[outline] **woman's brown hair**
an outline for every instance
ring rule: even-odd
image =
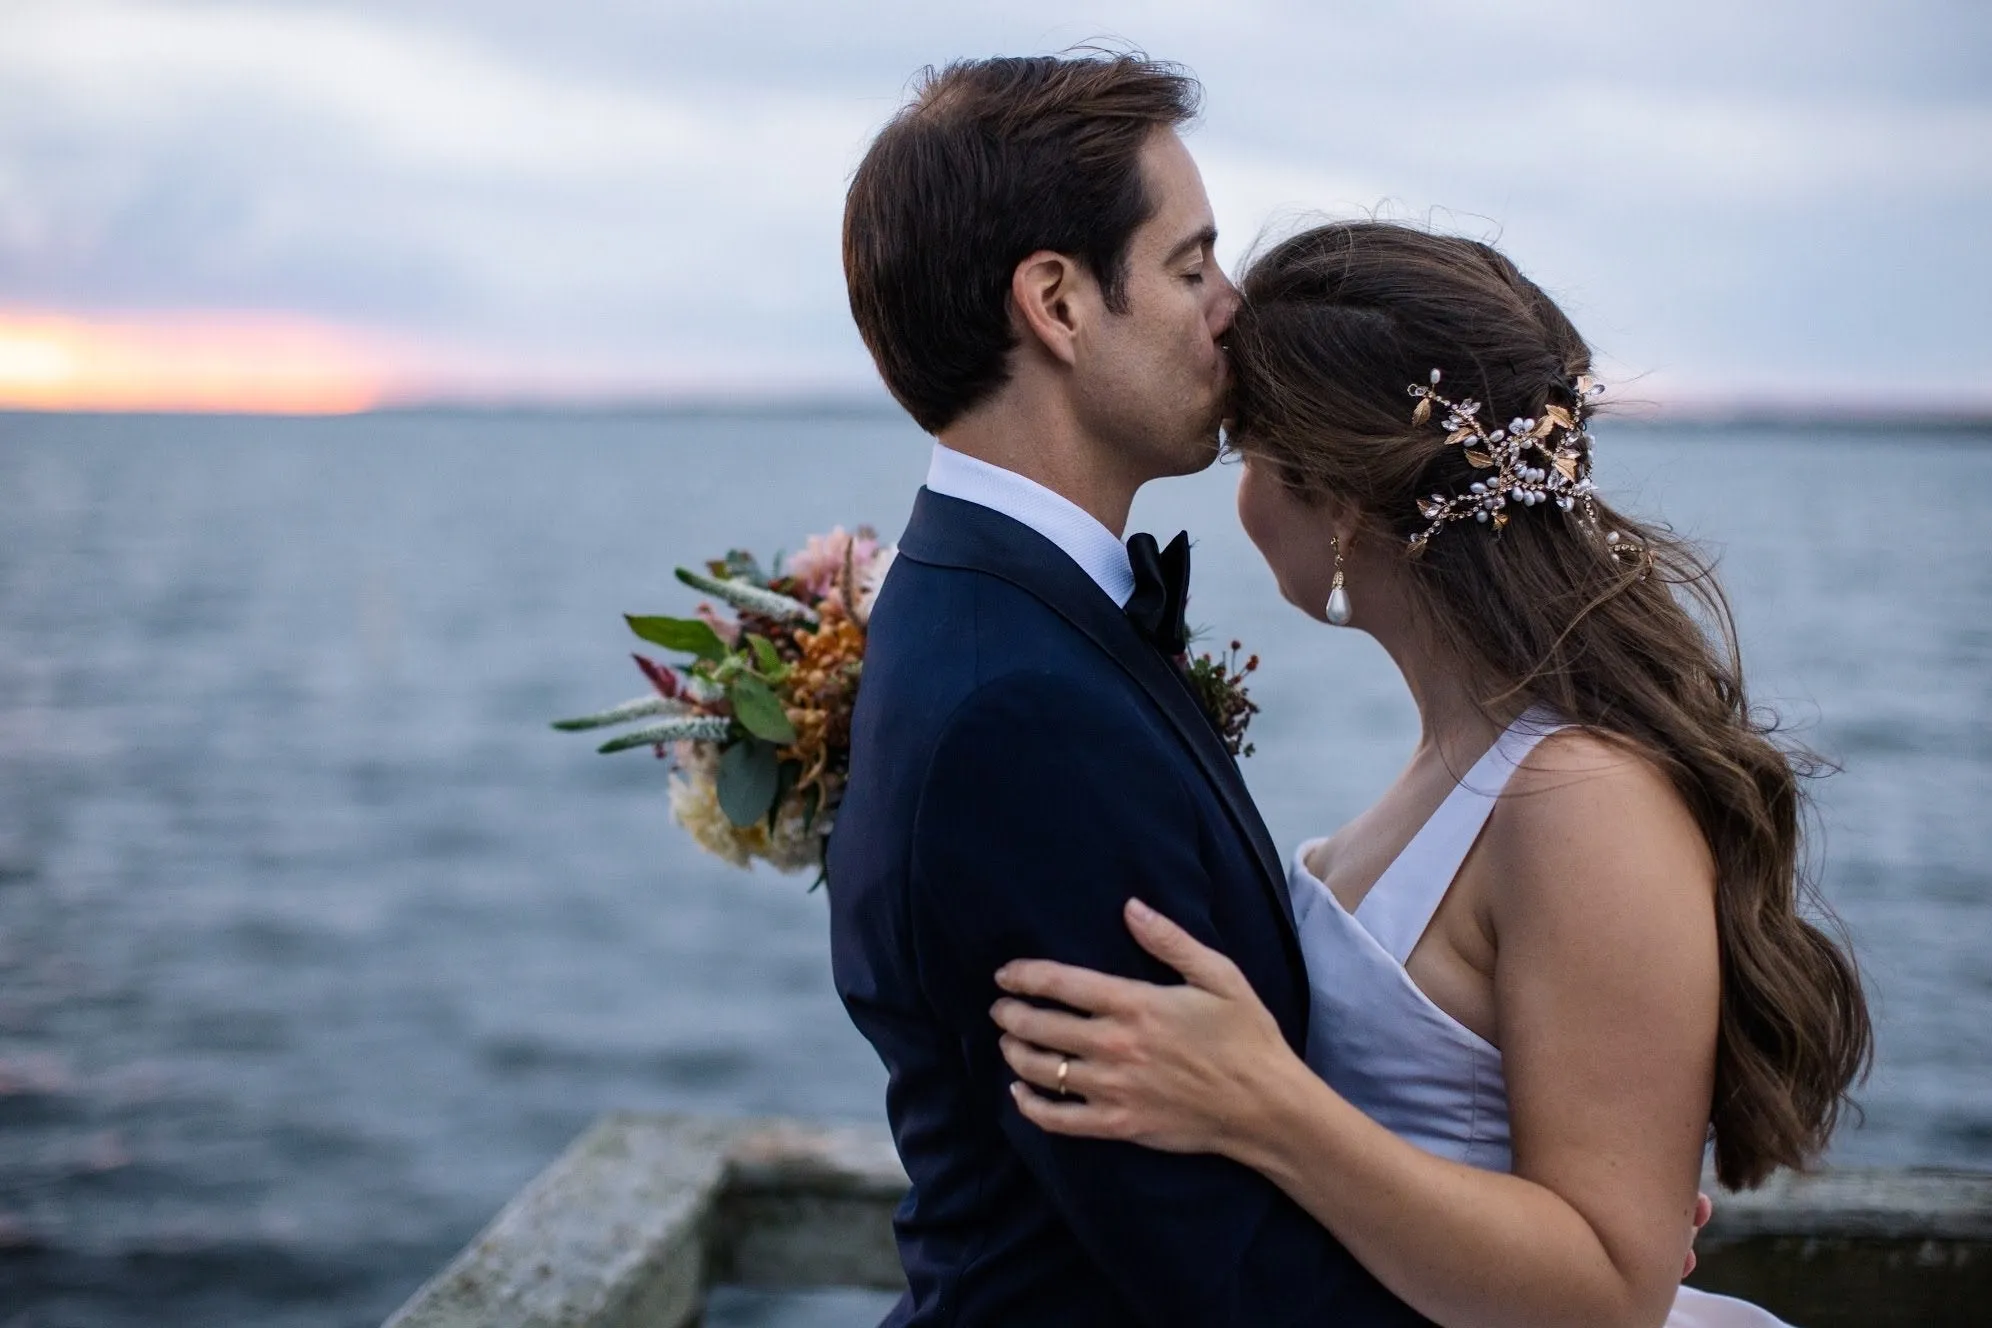
[[[1597,503],[1598,526],[1549,504],[1515,510],[1503,529],[1470,521],[1443,526],[1414,557],[1409,540],[1428,524],[1417,506],[1420,496],[1463,494],[1480,475],[1435,421],[1414,427],[1408,388],[1441,369],[1449,397],[1477,399],[1487,422],[1543,417],[1546,405],[1586,411],[1575,381],[1591,372],[1591,352],[1570,322],[1540,288],[1490,246],[1380,221],[1320,225],[1270,248],[1241,280],[1245,301],[1229,337],[1236,382],[1231,439],[1240,452],[1271,464],[1304,497],[1338,496],[1360,511],[1364,536],[1394,542],[1410,560],[1416,607],[1439,646],[1487,684],[1480,701],[1492,715],[1538,704],[1644,756],[1668,776],[1704,833],[1716,866],[1721,995],[1712,1119],[1717,1179],[1730,1189],[1757,1186],[1778,1166],[1802,1167],[1825,1148],[1850,1088],[1872,1062],[1872,1030],[1856,967],[1848,951],[1803,915],[1802,786],[1811,758],[1779,743],[1776,721],[1748,703],[1730,610],[1709,561],[1684,539]]]

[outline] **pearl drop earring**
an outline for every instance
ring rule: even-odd
[[[1335,556],[1335,569],[1330,592],[1325,609],[1326,620],[1334,626],[1347,626],[1351,620],[1352,612],[1350,597],[1346,586],[1343,565],[1344,560],[1339,537],[1332,537]]]

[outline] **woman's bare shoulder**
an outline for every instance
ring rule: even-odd
[[[1713,863],[1704,837],[1681,794],[1657,760],[1628,743],[1584,729],[1564,729],[1542,739],[1517,768],[1488,824],[1486,848],[1503,869],[1503,876],[1531,895],[1597,890],[1601,881],[1664,881],[1693,886],[1703,895],[1713,884]]]

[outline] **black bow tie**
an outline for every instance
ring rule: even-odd
[[[1123,610],[1138,632],[1167,658],[1176,659],[1187,651],[1188,633],[1185,617],[1190,575],[1190,543],[1187,532],[1180,532],[1165,549],[1159,549],[1154,536],[1141,531],[1126,542],[1135,581],[1134,591]]]

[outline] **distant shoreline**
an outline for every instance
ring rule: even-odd
[[[1663,409],[1609,416],[1606,422],[1613,426],[1628,425],[1640,428],[1773,430],[1784,431],[1824,429],[1846,432],[1969,433],[1992,432],[1992,410],[1920,411],[1889,412],[1858,408],[1800,410],[1770,407],[1739,407],[1720,409]]]
[[[906,419],[898,405],[883,396],[829,395],[817,396],[625,398],[596,401],[525,400],[507,401],[447,400],[387,404],[356,412],[318,414],[245,411],[74,411],[0,407],[0,420],[35,418],[343,419],[449,415],[504,417],[603,418],[614,417],[786,419],[803,418]],[[1798,408],[1772,404],[1669,406],[1635,400],[1600,420],[1609,428],[1777,431],[1824,429],[1845,432],[1890,432],[1924,434],[1992,433],[1992,406],[1897,411],[1857,405]]]

